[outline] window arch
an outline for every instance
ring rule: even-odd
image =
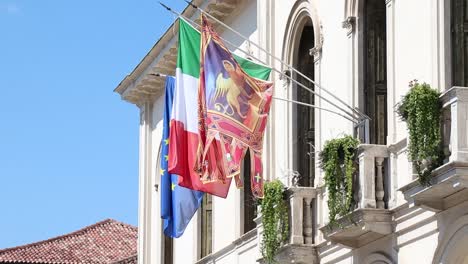
[[[321,51],[323,40],[320,23],[312,1],[302,0],[296,2],[293,7],[287,22],[283,46],[283,60],[297,69],[311,79],[315,81],[318,70],[316,64],[321,57]],[[315,144],[317,136],[315,129],[315,113],[314,109],[306,106],[298,105],[288,105],[288,115],[290,119],[288,130],[289,138],[293,142],[288,161],[288,166],[293,170],[299,172],[300,177],[298,180],[299,185],[304,186],[314,186],[315,176]],[[315,96],[294,83],[288,81],[288,97],[309,104],[315,104]],[[314,85],[305,79],[295,73],[290,71],[286,66],[282,69],[291,77],[304,85],[313,89]]]
[[[373,253],[366,258],[365,264],[393,264],[393,261],[383,253]]]
[[[455,223],[448,225],[449,227],[441,239],[434,255],[433,264],[460,264],[468,262],[468,254],[466,251],[466,246],[468,243],[468,214],[456,220]]]

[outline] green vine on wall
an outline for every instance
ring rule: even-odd
[[[355,159],[359,140],[348,135],[344,137],[330,140],[326,142],[323,149],[320,153],[321,167],[324,171],[325,175],[325,183],[329,198],[328,196],[329,219],[331,224],[335,223],[337,216],[343,216],[349,212],[354,202],[353,195],[353,177],[356,170],[355,163]]]
[[[442,138],[440,130],[441,110],[440,93],[430,87],[427,83],[420,84],[415,80],[410,82],[410,89],[399,104],[397,110],[398,115],[407,123],[409,134],[409,143],[408,147],[410,160],[412,160],[419,177],[419,181],[426,186],[430,183],[431,173],[434,169],[441,165],[443,158],[441,147]]]
[[[273,180],[275,181],[265,183],[264,188],[264,197],[260,204],[261,205],[262,221],[264,230],[261,249],[263,257],[267,263],[275,263],[275,256],[280,246],[288,237],[289,230],[287,206],[283,196],[284,190],[284,185],[278,180]]]

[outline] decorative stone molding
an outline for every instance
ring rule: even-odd
[[[403,194],[406,200],[426,209],[431,211],[438,212],[442,211],[468,200],[468,163],[456,162],[451,162],[440,167],[432,172],[431,184],[428,186],[421,185],[417,179],[399,189]]]
[[[352,16],[351,16],[346,19],[346,20],[342,22],[342,27],[346,29],[347,30],[347,34],[348,36],[354,33],[356,25],[356,17]]]
[[[120,94],[122,99],[133,104],[140,105],[147,100],[153,100],[159,96],[161,96],[164,89],[164,79],[153,75],[159,73],[170,75],[174,75],[176,66],[177,56],[177,41],[178,23],[173,23],[143,59],[127,77],[116,87],[114,91]],[[203,0],[193,0],[194,5],[201,6],[211,14],[219,19],[223,21],[229,18],[240,4],[239,0],[222,0],[224,1],[211,0],[207,1]],[[196,15],[196,10],[192,8],[186,8],[183,12],[183,16],[191,18]]]
[[[459,260],[463,259],[466,255],[466,246],[468,234],[468,215],[464,215],[449,225],[443,236],[439,241],[438,246],[434,254],[433,264],[448,263],[455,263],[455,260]]]
[[[323,29],[322,25],[320,22],[319,36],[319,40],[312,49],[309,50],[309,55],[314,57],[314,61],[315,63],[321,59],[322,53],[322,49],[324,40]]]
[[[385,254],[381,253],[373,253],[367,257],[364,264],[393,264],[394,262],[388,257]]]
[[[239,238],[235,240],[231,243],[218,251],[212,253],[212,254],[208,255],[196,262],[196,264],[203,264],[218,263],[218,261],[227,255],[232,254],[237,254],[251,248],[251,244],[256,244],[255,240],[257,239],[257,230],[253,229],[243,235]]]
[[[320,264],[318,257],[315,245],[307,245],[287,244],[279,249],[276,258],[277,263],[286,264],[286,263],[303,264]],[[256,261],[262,264],[267,264],[262,258]]]
[[[336,224],[323,226],[320,229],[326,238],[331,241],[337,243],[353,248],[358,248],[387,235],[392,233],[394,228],[391,211],[384,209],[357,209],[349,214],[338,219]]]
[[[317,46],[319,47],[315,47],[309,50],[309,55],[314,57],[314,62],[316,62],[321,59],[322,50],[322,46]]]

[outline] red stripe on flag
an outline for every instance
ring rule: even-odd
[[[199,138],[197,133],[190,132],[185,130],[184,123],[176,120],[171,120],[170,124],[169,149],[168,172],[170,173],[179,175],[179,185],[194,190],[196,190],[212,194],[219,197],[226,198],[229,190],[231,179],[226,179],[225,183],[219,182],[201,183],[199,176],[194,170]]]

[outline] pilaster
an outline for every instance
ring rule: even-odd
[[[152,199],[151,195],[154,187],[151,184],[151,176],[152,171],[151,167],[152,161],[151,146],[151,139],[152,107],[151,99],[146,100],[139,102],[140,112],[139,158],[139,203],[138,210],[139,214],[138,221],[138,264],[152,264],[151,253],[151,241],[152,223],[151,219],[152,211]]]
[[[386,0],[386,20],[387,41],[386,45],[387,53],[387,116],[388,124],[387,122],[388,130],[387,143],[392,144],[396,143],[397,139],[397,118],[394,107],[400,99],[396,96],[395,73],[395,23],[394,25],[395,17],[395,0]]]

